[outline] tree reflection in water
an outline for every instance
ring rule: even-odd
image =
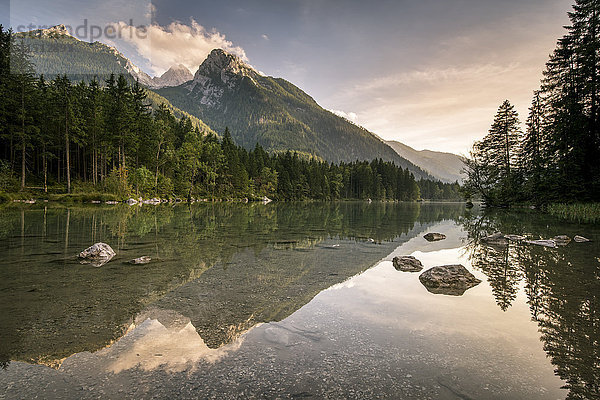
[[[600,305],[598,297],[600,293],[600,264],[596,258],[600,253],[598,243],[598,227],[591,225],[565,225],[538,213],[520,212],[516,213],[502,212],[486,212],[482,214],[474,214],[467,212],[459,221],[468,233],[469,241],[465,247],[473,267],[483,272],[487,277],[498,306],[506,312],[519,293],[519,286],[523,285],[533,320],[538,324],[545,350],[555,367],[555,373],[565,381],[569,399],[600,399],[600,322],[599,317]],[[550,248],[509,242],[505,245],[489,245],[480,239],[495,232],[523,235],[534,238],[550,238],[560,234],[574,235],[584,233],[596,239],[593,243],[571,243],[566,247]]]

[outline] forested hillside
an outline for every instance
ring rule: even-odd
[[[88,82],[72,82],[65,75],[49,80],[36,76],[26,47],[16,42],[11,46],[12,35],[0,28],[0,120],[0,192],[33,191],[40,193],[102,193],[124,198],[130,195],[195,198],[258,198],[265,196],[284,200],[353,198],[357,199],[414,200],[421,196],[420,184],[428,192],[457,199],[459,186],[430,181],[416,181],[411,171],[382,160],[333,164],[288,151],[269,154],[258,144],[250,151],[235,144],[227,127],[221,140],[205,125],[198,121],[194,123],[184,114],[178,118],[166,103],[152,109],[147,90],[138,83],[132,83],[123,75],[110,75],[103,83],[93,78]],[[152,93],[154,104],[165,102],[158,96]]]
[[[262,75],[233,55],[214,49],[197,71],[194,80],[177,87],[164,88],[156,91],[176,106],[203,120],[217,131],[222,131],[226,126],[230,128],[235,142],[250,150],[257,142],[269,152],[292,150],[333,162],[381,159],[391,161],[404,168],[408,168],[417,178],[432,178],[429,174],[397,154],[383,141],[365,129],[322,108],[311,97],[288,81]]]

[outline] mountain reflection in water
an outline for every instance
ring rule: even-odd
[[[139,313],[151,305],[169,310],[185,310],[209,347],[215,348],[229,341],[256,323],[282,319],[305,304],[320,291],[369,267],[408,237],[414,237],[443,214],[456,219],[465,207],[459,205],[377,204],[349,203],[276,204],[211,204],[191,206],[117,207],[84,206],[74,207],[4,207],[0,213],[0,237],[2,252],[0,259],[0,361],[18,360],[55,366],[71,354],[104,348],[123,335]],[[100,269],[78,264],[75,256],[92,243],[104,241],[115,249],[118,255]],[[143,266],[131,266],[123,263],[143,255],[152,256],[153,262]],[[346,248],[328,248],[327,244],[339,246],[343,240]],[[290,244],[282,248],[282,241]]]
[[[0,345],[7,369],[0,373],[0,383],[38,380],[66,397],[141,397],[166,397],[175,392],[182,397],[234,398],[240,396],[293,397],[314,395],[318,397],[547,398],[599,398],[599,325],[598,314],[600,231],[598,226],[565,224],[535,212],[486,213],[450,204],[346,203],[314,204],[220,205],[138,208],[6,209],[0,214],[4,255],[0,260],[2,341]],[[435,265],[462,264],[484,282],[459,296],[432,295],[419,283],[418,274],[395,271],[390,260],[396,255],[412,255],[424,262],[424,271]],[[496,231],[536,238],[581,234],[593,240],[552,249],[511,242],[501,246],[484,244],[480,239]],[[117,257],[100,269],[78,265],[73,255],[95,241],[107,241],[117,252]],[[18,387],[10,383],[4,394],[9,397],[26,397],[35,392],[36,384],[23,383]],[[51,369],[33,369],[18,360],[55,366],[67,384],[55,378]],[[122,262],[141,255],[154,258],[147,266],[129,266]],[[429,244],[422,235],[433,230],[446,234],[446,240]],[[89,395],[73,396],[73,387],[92,387]]]

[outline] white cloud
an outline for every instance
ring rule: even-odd
[[[352,122],[356,124],[357,122],[358,124],[358,116],[356,113],[352,112],[346,112],[339,110],[335,110],[331,109],[329,111]]]
[[[133,34],[124,35],[120,38],[134,47],[138,54],[149,61],[151,74],[160,75],[170,67],[177,64],[183,64],[194,73],[213,48],[220,48],[228,52],[239,56],[242,60],[247,61],[247,57],[244,50],[238,46],[234,46],[232,42],[226,39],[224,35],[214,29],[208,30],[191,18],[189,25],[176,21],[164,27],[156,24],[148,25],[146,32],[137,27],[132,27],[122,21],[114,24],[125,32],[132,30]]]

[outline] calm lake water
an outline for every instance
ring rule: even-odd
[[[339,203],[211,204],[168,206],[8,206],[0,211],[0,398],[306,398],[556,399],[600,397],[600,226],[568,224],[534,212],[487,213],[458,204]],[[395,255],[413,255],[428,267],[461,263],[483,282],[459,296],[430,293],[419,281],[418,274],[395,271],[391,261]],[[486,246],[479,238],[497,231],[547,239],[559,234],[587,236],[592,243],[572,243],[555,249],[512,243],[507,246]],[[118,255],[102,268],[78,263],[77,253],[100,240],[111,245]],[[422,236],[430,231],[444,233],[448,239],[429,243]],[[147,265],[128,265],[127,260],[146,255],[153,259]]]

